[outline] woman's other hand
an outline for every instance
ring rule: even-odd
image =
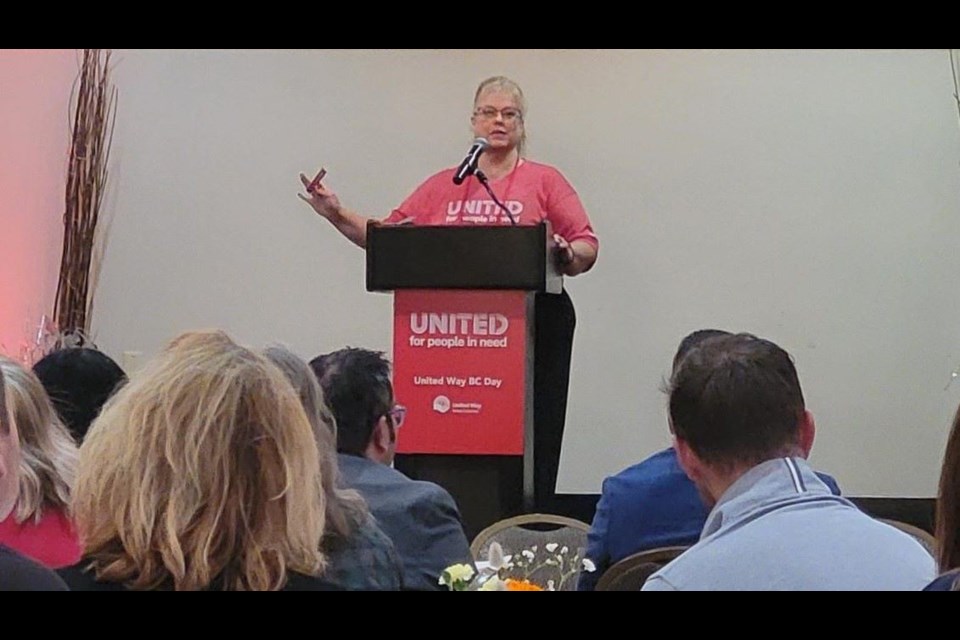
[[[591,269],[596,260],[597,256],[596,248],[588,242],[581,240],[575,240],[571,243],[557,233],[553,237],[556,243],[554,255],[560,270],[564,275],[571,276],[577,275]]]
[[[563,269],[574,261],[575,257],[575,254],[573,249],[566,239],[558,234],[554,234],[553,238],[556,243],[555,255],[558,265]]]

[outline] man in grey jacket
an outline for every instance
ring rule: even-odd
[[[434,483],[413,480],[391,467],[395,453],[397,432],[403,422],[405,409],[395,402],[390,376],[390,365],[382,353],[356,348],[347,348],[314,358],[310,363],[320,382],[326,401],[337,422],[338,461],[344,484],[360,492],[380,526],[392,540],[403,565],[404,589],[434,590],[439,588],[438,580],[443,570],[452,564],[473,562],[457,506],[449,492]]]
[[[793,359],[775,343],[746,334],[710,338],[689,351],[672,375],[669,389],[670,425],[680,466],[696,486],[711,509],[698,542],[647,580],[643,590],[921,590],[935,575],[934,560],[914,538],[868,516],[844,498],[833,494],[806,462],[814,442],[815,426],[812,414],[806,409]]]

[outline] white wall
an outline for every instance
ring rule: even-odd
[[[600,261],[593,272],[567,282],[579,313],[569,414],[559,485],[563,492],[595,492],[603,477],[669,443],[662,395],[657,391],[679,339],[691,330],[708,327],[750,331],[775,340],[795,355],[808,403],[819,423],[813,462],[836,475],[850,495],[932,496],[950,416],[960,400],[960,381],[944,390],[960,360],[960,251],[960,129],[946,51],[298,51],[126,51],[117,53],[116,78],[120,91],[110,206],[114,217],[94,318],[96,338],[118,360],[125,349],[151,353],[185,329],[218,325],[251,345],[282,339],[306,358],[348,344],[390,350],[390,297],[363,291],[363,255],[297,199],[298,172],[314,173],[322,164],[346,204],[370,215],[385,215],[430,173],[459,161],[471,138],[468,122],[474,86],[486,76],[505,73],[521,83],[530,103],[527,121],[531,157],[558,166],[578,188],[601,238]]]

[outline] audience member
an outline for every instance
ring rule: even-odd
[[[126,380],[126,374],[109,356],[95,349],[79,347],[62,349],[50,353],[35,364],[33,370],[42,383],[54,405],[59,416],[77,443],[81,443],[89,427],[106,401]]]
[[[604,480],[600,497],[588,537],[587,557],[594,562],[597,571],[581,573],[577,589],[584,591],[593,590],[598,580],[609,567],[620,560],[641,551],[670,546],[690,546],[698,540],[709,512],[696,487],[679,465],[674,447],[668,447]],[[673,359],[672,370],[676,370],[683,357],[696,345],[707,339],[732,334],[721,330],[706,329],[691,333],[682,340]],[[840,490],[833,478],[825,474],[817,473],[835,495],[840,495]]]
[[[314,590],[334,587],[320,576],[325,563],[320,543],[324,532],[325,500],[316,442],[300,399],[281,371],[262,356],[238,345],[221,331],[191,332],[176,338],[155,358],[146,364],[106,405],[82,444],[73,506],[85,551],[80,563],[59,571],[72,590]]]
[[[320,460],[320,466],[326,500],[326,529],[321,548],[327,556],[326,580],[342,588],[352,590],[399,590],[402,585],[402,567],[391,540],[379,527],[370,513],[364,500],[357,491],[343,487],[336,456],[335,419],[325,403],[317,378],[307,363],[287,348],[280,346],[270,346],[264,350],[264,355],[281,369],[298,392],[317,441]]]
[[[947,442],[942,464],[936,510],[935,537],[938,544],[938,566],[942,574],[924,589],[930,591],[960,591],[960,408],[954,416],[951,430]]]
[[[10,406],[19,433],[21,453],[19,491],[15,508],[0,524],[0,542],[50,568],[67,566],[79,561],[81,549],[75,528],[69,514],[71,488],[75,478],[78,455],[77,445],[59,419],[41,383],[33,373],[13,360],[0,356],[0,368],[5,376]]]
[[[934,560],[914,538],[866,515],[845,499],[835,495],[805,462],[813,443],[815,427],[812,415],[806,410],[796,370],[790,356],[774,343],[746,334],[710,338],[691,350],[682,360],[669,385],[670,423],[679,462],[711,508],[699,542],[648,579],[644,590],[919,590],[935,576]]]
[[[313,359],[310,365],[319,379],[325,398],[333,413],[337,424],[337,445],[340,468],[346,485],[359,491],[380,525],[393,541],[404,568],[403,582],[406,589],[438,589],[439,576],[448,565],[473,562],[456,503],[448,492],[434,483],[413,480],[391,467],[395,452],[397,432],[403,421],[406,410],[395,402],[388,363],[381,353],[355,348],[348,348]]]
[[[8,409],[8,400],[3,370],[0,368],[0,520],[6,519],[13,510],[18,500],[21,457],[20,443],[15,421]],[[51,590],[65,590],[66,586],[60,578],[50,570],[18,553],[0,543],[0,591]]]

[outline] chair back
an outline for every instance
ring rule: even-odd
[[[539,553],[543,553],[547,545],[557,544],[557,552],[565,547],[567,548],[566,558],[571,558],[578,552],[582,558],[586,548],[589,524],[569,517],[551,514],[534,513],[517,516],[498,521],[484,529],[476,536],[471,544],[471,553],[477,562],[487,562],[489,546],[495,542],[500,545],[505,555],[511,556],[536,547]],[[559,584],[557,566],[549,565],[536,570],[529,576],[530,580],[540,585],[546,585],[549,579]],[[561,590],[575,590],[579,571],[579,566],[574,575],[563,582]]]
[[[609,567],[599,579],[595,587],[595,591],[639,591],[648,577],[674,559],[686,550],[688,546],[668,546],[642,551],[623,558]]]

